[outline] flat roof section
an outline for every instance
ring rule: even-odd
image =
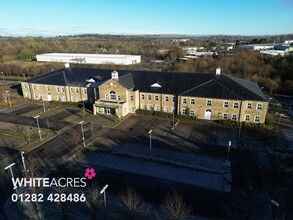
[[[139,55],[133,55],[115,54],[90,54],[72,53],[49,53],[45,54],[39,54],[36,56],[42,56],[59,57],[82,57],[99,58],[109,58],[122,59],[134,57],[141,56]]]

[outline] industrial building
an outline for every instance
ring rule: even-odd
[[[123,65],[127,65],[136,64],[141,62],[141,56],[139,55],[128,55],[106,54],[87,54],[67,53],[50,53],[46,54],[42,54],[36,55],[36,57],[37,61],[48,62],[61,62],[66,63],[87,64],[110,64]]]

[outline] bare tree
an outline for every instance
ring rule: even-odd
[[[65,212],[65,207],[66,203],[61,201],[60,199],[59,202],[58,201],[57,206],[61,209],[62,219],[66,219]],[[60,195],[67,192],[65,191],[68,189],[60,187],[56,187],[55,189],[58,194]]]
[[[190,207],[188,207],[181,196],[176,192],[172,192],[171,194],[167,194],[162,207],[166,214],[168,218],[168,219],[175,220],[182,220],[187,219],[191,211]]]
[[[97,213],[99,209],[103,206],[103,202],[102,197],[100,193],[100,189],[101,190],[98,184],[99,183],[93,183],[89,188],[87,192],[87,199],[85,204],[88,209],[90,210],[91,214],[91,216],[92,220],[95,220],[96,218]]]
[[[151,206],[146,206],[148,205],[144,204],[142,197],[132,188],[128,188],[127,190],[122,192],[120,196],[122,208],[125,210],[130,220],[131,219],[132,220],[136,218],[140,218],[149,214],[149,210]]]

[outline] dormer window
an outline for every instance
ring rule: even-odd
[[[159,82],[155,83],[150,86],[156,88],[161,88],[162,87],[159,83]]]

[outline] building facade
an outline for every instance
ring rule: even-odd
[[[66,68],[29,79],[21,83],[23,91],[24,97],[29,99],[50,101],[52,100],[64,102],[66,101],[73,102],[87,101],[93,104],[93,110],[94,114],[103,114],[114,115],[121,117],[133,113],[138,109],[142,109],[152,111],[160,111],[172,114],[176,114],[187,115],[201,119],[212,120],[232,120],[251,123],[264,123],[266,117],[268,105],[266,98],[257,84],[234,77],[222,74],[220,69],[217,69],[216,73],[205,74],[199,73],[190,73],[158,72],[140,71],[122,70],[116,71],[96,69],[86,69]]]

